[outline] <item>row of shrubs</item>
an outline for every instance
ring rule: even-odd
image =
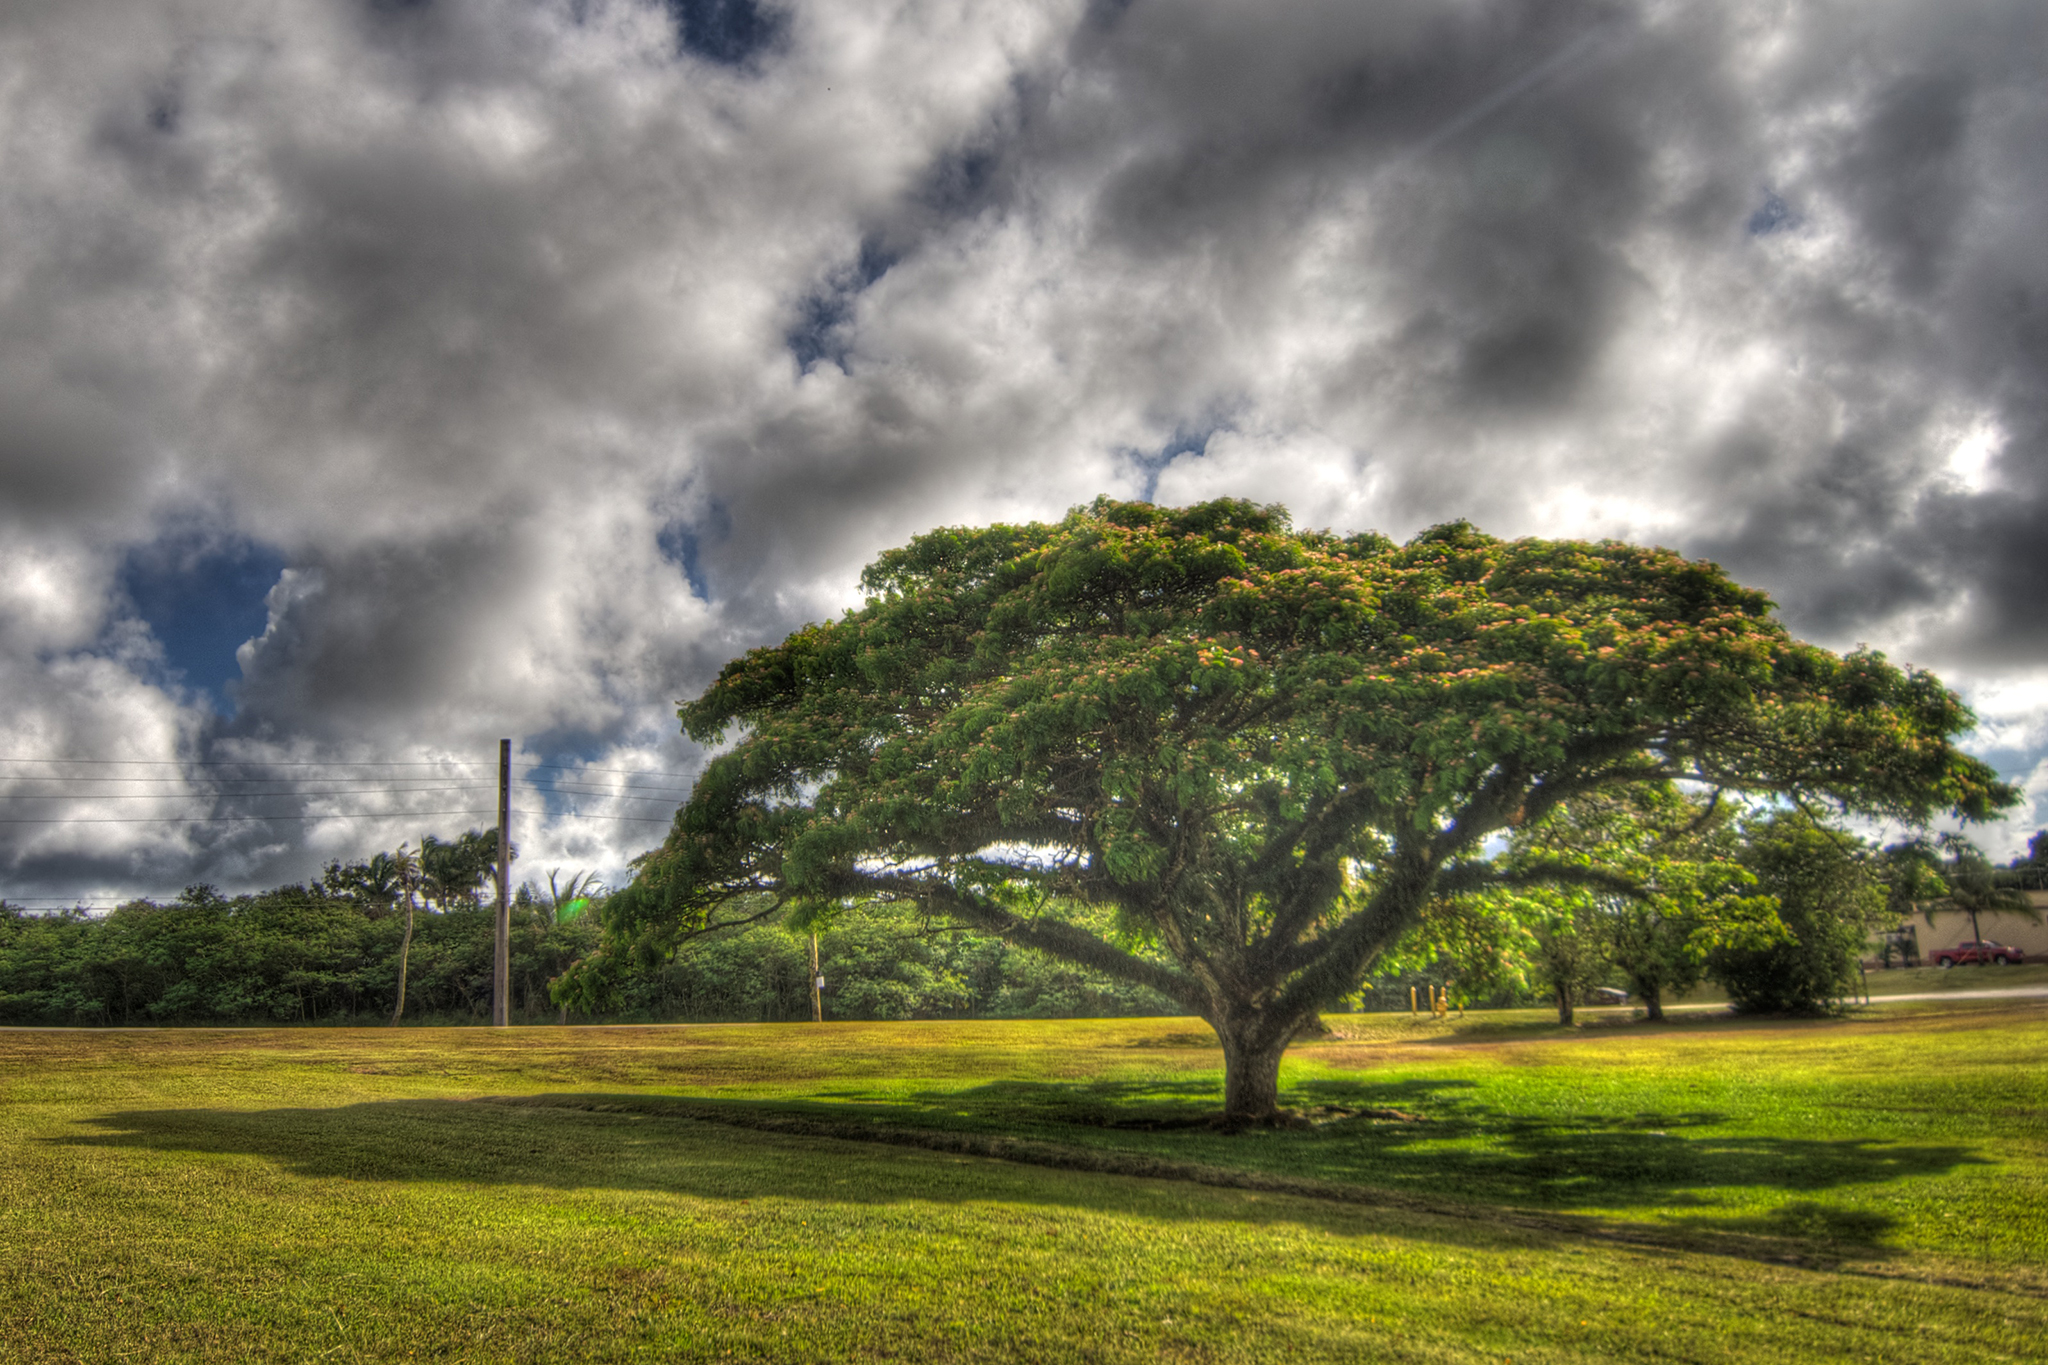
[[[390,1020],[396,1009],[404,913],[314,885],[233,897],[196,887],[169,904],[135,901],[103,916],[33,914],[0,904],[0,1023],[98,1025],[299,1023],[358,1024]],[[1179,1013],[1161,996],[981,935],[933,929],[901,916],[855,909],[818,934],[828,1018],[1085,1017]],[[693,942],[666,963],[614,972],[606,1012],[574,1018],[612,1022],[792,1020],[811,1016],[809,945],[805,939],[769,924],[735,936]],[[406,958],[406,1023],[465,1023],[488,1018],[493,958],[492,911],[460,904],[444,912],[420,911]],[[558,922],[552,907],[529,895],[516,906],[511,935],[512,1008],[515,1021],[542,1022],[573,1017],[550,996],[550,983],[599,946],[594,914]]]
[[[492,979],[492,914],[477,905],[486,860],[442,885],[439,906],[417,912],[409,940],[389,857],[331,867],[319,883],[231,897],[197,886],[169,903],[134,901],[105,916],[32,914],[0,903],[0,1023],[102,1025],[378,1022],[398,1017],[401,978],[406,1022],[461,1023],[488,1017]],[[1573,1004],[1601,985],[1677,995],[1704,977],[1716,981],[1738,1008],[1755,1012],[1816,1012],[1854,993],[1857,957],[1871,929],[1900,919],[1885,859],[1803,819],[1776,816],[1744,827],[1741,860],[1774,908],[1771,934],[1740,940],[1710,915],[1661,912],[1659,902],[1583,896],[1487,915],[1449,904],[1394,950],[1352,1003],[1356,1008],[1402,1010],[1436,984],[1455,982],[1459,1002],[1497,1008],[1552,1002],[1569,1023]],[[694,941],[666,961],[636,964],[603,952],[596,907],[572,884],[558,899],[523,886],[515,896],[511,944],[512,1011],[516,1020],[771,1021],[810,1017],[809,943],[778,923]],[[851,1019],[1086,1017],[1180,1014],[1182,1009],[1157,993],[975,933],[933,924],[898,910],[857,906],[839,911],[817,934],[828,1018]],[[1959,907],[1970,885],[1959,859],[1950,894]]]

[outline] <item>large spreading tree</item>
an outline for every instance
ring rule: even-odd
[[[1230,500],[1177,509],[1101,500],[1058,523],[938,530],[884,555],[865,573],[866,606],[734,661],[679,717],[699,742],[736,741],[709,764],[667,838],[606,910],[613,941],[649,950],[792,903],[900,902],[1161,991],[1213,1025],[1225,1050],[1225,1117],[1250,1122],[1275,1115],[1281,1054],[1300,1028],[1348,993],[1434,897],[1477,890],[1509,874],[1486,856],[1488,840],[1586,793],[1678,780],[1921,823],[1942,811],[1983,819],[2016,797],[1986,766],[1953,747],[1972,717],[1935,679],[1864,651],[1843,657],[1789,638],[1764,595],[1732,583],[1715,565],[1626,544],[1495,539],[1459,522],[1409,541],[1293,531],[1283,510]],[[1094,933],[1074,921],[1073,906],[1113,906],[1117,931]]]

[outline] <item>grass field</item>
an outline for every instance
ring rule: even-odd
[[[1692,1016],[1658,1028],[1615,1016],[1561,1031],[1537,1015],[1336,1017],[1336,1035],[1291,1051],[1283,1081],[1314,1127],[1230,1136],[1199,1125],[1220,1099],[1219,1055],[1205,1029],[1186,1020],[583,1029],[0,1032],[0,1360],[493,1360],[1598,1361],[2048,1361],[2048,1001],[1885,1004],[1845,1021],[1771,1024]]]

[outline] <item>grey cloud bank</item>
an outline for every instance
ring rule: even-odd
[[[1794,631],[1841,648],[1862,640],[1938,670],[1979,705],[1986,753],[2048,795],[2048,655],[2039,610],[2048,418],[2048,15],[2037,4],[1398,4],[632,3],[582,0],[67,2],[11,5],[0,27],[0,757],[144,760],[156,766],[0,764],[0,887],[10,895],[95,896],[306,878],[326,860],[485,822],[487,767],[502,733],[520,747],[523,866],[622,869],[667,812],[624,785],[681,788],[699,760],[672,717],[726,657],[851,604],[861,563],[933,524],[1052,516],[1095,495],[1279,500],[1302,522],[1399,535],[1461,515],[1498,534],[1621,535],[1715,558],[1778,598]],[[260,622],[232,660],[195,620]],[[2003,853],[2035,826],[2031,809],[1985,839]],[[258,591],[231,566],[284,567]],[[235,596],[210,615],[175,594]]]

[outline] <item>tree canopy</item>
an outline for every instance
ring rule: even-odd
[[[1988,767],[1953,747],[1973,717],[1936,679],[1864,650],[1842,657],[1789,637],[1764,595],[1734,583],[1716,566],[1628,543],[1498,539],[1456,522],[1397,545],[1382,536],[1296,532],[1282,509],[1226,499],[1181,509],[1100,500],[1057,523],[936,530],[882,556],[864,575],[865,605],[737,660],[678,714],[699,742],[736,741],[709,764],[666,839],[605,911],[612,934],[651,950],[789,902],[901,901],[1156,989],[1213,1024],[1226,1051],[1226,1115],[1252,1120],[1273,1114],[1281,1051],[1318,1009],[1343,997],[1434,896],[1477,889],[1509,875],[1486,856],[1487,839],[1594,791],[1679,780],[1922,823],[1942,811],[1984,819],[2016,798]],[[1064,911],[1074,904],[1112,907],[1116,929],[1098,934]]]

